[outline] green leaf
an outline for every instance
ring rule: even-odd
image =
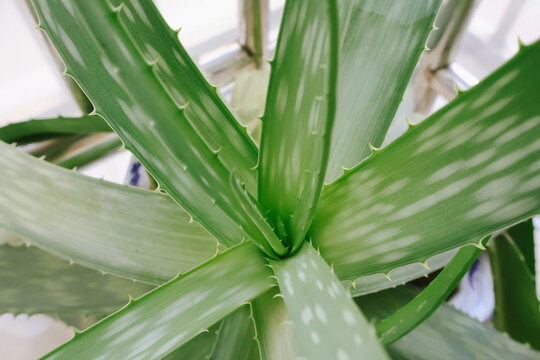
[[[338,103],[329,162],[326,177],[326,184],[336,180],[343,172],[342,167],[351,168],[370,155],[369,144],[380,146],[397,109],[419,57],[422,52],[441,0],[422,1],[408,0],[404,1],[384,0],[355,0],[351,1],[339,0],[341,32],[338,99]]]
[[[244,305],[210,328],[205,332],[198,335],[177,349],[172,353],[164,358],[167,360],[218,359],[259,359],[259,352],[255,338],[255,331],[253,322],[250,316],[250,305]]]
[[[50,119],[36,119],[10,124],[0,128],[0,140],[9,143],[15,142],[20,145],[46,140],[64,135],[78,133],[80,134],[98,132],[111,132],[112,130],[103,119],[97,116],[86,115],[81,117],[61,117]]]
[[[540,108],[538,85],[540,81],[540,42],[521,49],[515,57],[473,89],[461,94],[445,108],[433,115],[325,189],[310,234],[327,261],[334,264],[336,272],[341,279],[353,280],[361,276],[382,272],[387,273],[394,268],[415,262],[423,262],[431,256],[468,243],[534,215],[540,211],[540,143],[537,138],[540,128]]]
[[[357,353],[368,359],[379,359],[387,357],[373,330],[324,260],[308,242],[294,257],[279,261],[271,261],[285,304],[287,308],[298,345],[300,355],[310,359],[354,359]]]
[[[278,289],[272,289],[257,298],[252,303],[253,315],[255,322],[257,339],[259,344],[260,352],[262,360],[275,360],[294,359],[298,358],[299,351],[295,336],[284,301],[279,293]]]
[[[229,170],[234,170],[241,181],[246,183],[246,187],[251,194],[256,194],[256,168],[258,151],[247,135],[245,129],[241,127],[219,96],[215,87],[210,85],[204,78],[195,64],[178,40],[178,33],[171,30],[167,25],[152,2],[144,0],[112,0],[113,5],[121,7],[118,12],[118,17],[126,32],[145,60],[149,63],[155,63],[152,70],[174,102],[180,107],[185,107],[184,114],[186,118],[213,151],[219,150],[220,159]]]
[[[517,341],[528,343],[534,348],[540,351],[540,303],[536,293],[535,278],[531,273],[525,258],[508,231],[494,238],[489,244],[488,250],[493,276],[495,296],[495,309],[493,319],[493,323],[498,330],[506,332]],[[517,235],[520,231],[511,231]]]
[[[94,270],[73,264],[33,247],[20,246],[0,245],[0,283],[2,287],[0,294],[0,314],[5,312],[30,314],[41,313],[49,314],[58,317],[72,325],[78,325],[72,321],[81,316],[94,316],[100,318],[117,310],[128,302],[128,295],[140,296],[151,290],[152,286],[102,274]]]
[[[520,252],[523,256],[528,267],[528,270],[534,277],[536,272],[535,265],[534,238],[534,228],[532,218],[525,221],[515,225],[505,230],[506,232],[517,246]]]
[[[393,358],[398,359],[424,360],[441,359],[472,359],[481,360],[504,359],[538,359],[539,353],[523,345],[513,341],[507,336],[473,319],[450,306],[443,304],[436,312],[413,331],[388,347]],[[356,298],[355,299],[365,313],[371,318],[379,318],[387,316],[410,301],[419,291],[406,287],[394,289]]]
[[[160,284],[175,276],[179,272],[188,270],[212,257],[217,251],[217,241],[198,225],[190,222],[190,216],[165,195],[126,186],[118,185],[87,177],[73,171],[69,171],[35,158],[0,142],[0,166],[2,173],[0,180],[0,226],[24,238],[39,247],[52,253],[88,267],[141,281]]]
[[[84,166],[94,161],[104,157],[113,151],[122,148],[122,142],[115,134],[98,140],[97,142],[92,144],[88,147],[81,150],[75,153],[71,153],[69,152],[60,158],[54,161],[59,166],[70,169]]]
[[[222,325],[219,330],[218,337],[209,360],[249,360],[259,358],[259,349],[255,337],[255,330],[253,321],[251,317],[251,310],[250,305],[245,305],[231,314],[223,320]]]
[[[389,344],[397,340],[411,331],[426,319],[444,302],[479,256],[482,250],[470,246],[461,249],[450,262],[425,289],[412,300],[394,313],[376,324],[376,331],[383,344]],[[485,245],[489,237],[485,237],[481,244]]]
[[[377,273],[364,276],[358,278],[352,282],[349,280],[343,281],[344,285],[348,285],[350,291],[352,296],[359,296],[395,287],[424,276],[426,277],[431,273],[442,268],[449,263],[456,254],[459,249],[453,249],[430,257],[424,264],[414,263],[392,269],[388,274]]]
[[[272,274],[262,253],[250,241],[228,250],[192,271],[163,285],[146,295],[132,302],[121,310],[81,333],[76,335],[74,339],[49,354],[46,359],[100,358],[107,359],[162,358],[237,308],[275,285],[275,281],[271,278]]]
[[[164,190],[210,232],[224,244],[228,246],[238,243],[244,238],[251,238],[273,256],[274,252],[260,232],[258,227],[270,227],[266,223],[254,224],[238,203],[229,182],[230,173],[220,160],[219,150],[208,145],[199,135],[187,115],[185,107],[179,107],[168,95],[156,73],[156,64],[147,62],[121,24],[126,6],[121,6],[113,10],[105,1],[61,1],[33,0],[40,19],[40,27],[45,30],[62,57],[68,74],[72,74],[96,107],[96,113],[105,118],[131,152],[136,156]],[[192,91],[202,91],[199,87],[194,87]],[[284,247],[278,254],[287,252]]]
[[[293,251],[300,246],[311,223],[312,217],[322,189],[330,147],[331,134],[336,108],[336,98],[338,55],[338,17],[336,0],[328,0],[326,6],[310,1],[292,1],[286,2],[275,56],[273,60],[263,124],[260,155],[259,180],[259,197],[261,204],[269,210],[275,224],[283,221],[287,235],[287,240]]]

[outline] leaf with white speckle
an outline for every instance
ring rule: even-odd
[[[351,360],[356,359],[360,355],[367,359],[386,359],[387,357],[375,334],[374,330],[364,317],[324,260],[308,242],[299,251],[294,257],[280,261],[271,261],[285,304],[287,308],[299,349],[299,355],[311,359],[328,359]]]

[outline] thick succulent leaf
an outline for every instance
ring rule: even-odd
[[[374,330],[361,313],[324,260],[310,244],[306,243],[294,257],[279,261],[271,261],[283,298],[291,320],[300,355],[310,359],[355,359],[360,353],[364,358],[375,359],[383,359],[387,357],[381,345],[377,339]]]
[[[53,161],[56,165],[66,168],[71,169],[84,166],[89,164],[92,162],[102,158],[114,151],[122,148],[122,141],[115,135],[111,135],[97,140],[96,142],[91,144],[87,147],[85,147],[79,151],[73,152],[69,151]]]
[[[528,270],[534,277],[536,272],[535,265],[535,253],[534,246],[535,248],[534,235],[534,227],[533,223],[532,218],[525,221],[515,225],[505,230],[507,234],[513,241],[518,248],[520,253],[522,254],[528,267]]]
[[[300,246],[311,222],[313,213],[321,192],[330,148],[331,133],[335,112],[336,103],[338,36],[338,18],[336,0],[329,0],[326,7],[321,2],[305,1],[286,1],[275,57],[273,58],[262,131],[259,173],[259,200],[269,212],[275,226],[283,222],[286,234],[281,234],[295,248]]]
[[[488,249],[493,276],[495,296],[495,308],[493,318],[493,323],[498,330],[506,332],[517,341],[528,343],[534,348],[540,351],[540,303],[536,294],[535,279],[531,273],[525,258],[509,233],[505,232],[491,240]]]
[[[262,360],[276,360],[297,359],[299,352],[298,346],[285,304],[277,289],[272,289],[255,299],[252,303],[253,315],[255,322],[257,339],[259,344],[260,354]]]
[[[338,94],[338,103],[326,180],[327,184],[338,178],[343,172],[342,167],[351,168],[370,155],[369,143],[380,146],[402,98],[406,87],[432,27],[433,20],[441,1],[437,0],[424,1],[408,0],[404,1],[384,0],[340,0],[341,41],[339,59],[340,66]]]
[[[259,226],[270,226],[265,223],[255,225],[243,211],[232,191],[229,180],[230,172],[221,162],[218,150],[207,145],[186,116],[186,109],[178,106],[168,95],[156,74],[156,64],[148,64],[120,22],[124,14],[125,5],[112,10],[105,0],[93,1],[61,1],[33,0],[34,5],[40,18],[40,26],[48,34],[66,65],[66,72],[74,77],[96,107],[96,113],[102,116],[122,139],[126,148],[133,152],[161,186],[199,222],[225,245],[236,244],[246,237],[250,237],[264,247],[268,253],[275,255],[259,230]]]
[[[165,358],[166,360],[201,359],[232,359],[236,360],[249,359],[259,359],[259,352],[255,336],[255,330],[251,315],[250,305],[244,305],[210,328],[205,332],[198,335],[177,349]]]
[[[364,276],[358,278],[353,282],[346,280],[343,282],[350,292],[352,296],[359,296],[395,287],[416,279],[423,277],[427,277],[429,274],[442,268],[449,263],[459,250],[453,249],[431,257],[424,264],[416,263],[410,264],[393,269],[387,274],[378,273]]]
[[[257,344],[254,324],[251,315],[251,309],[250,305],[245,305],[224,319],[218,333],[218,338],[212,350],[212,353],[209,359],[214,360],[251,360],[259,358],[259,349]]]
[[[208,359],[218,338],[220,329],[224,320],[222,320],[210,327],[208,331],[204,331],[193,338],[162,359],[168,360],[192,360],[197,359],[204,360]]]
[[[327,260],[334,265],[339,278],[353,280],[358,277],[379,272],[387,273],[393,268],[415,262],[422,262],[433,255],[468,243],[540,212],[540,143],[537,135],[540,131],[540,108],[538,84],[540,80],[540,41],[520,50],[519,54],[473,89],[461,94],[445,108],[433,115],[325,189],[312,228],[311,236]]]
[[[272,273],[262,253],[249,241],[228,250],[183,276],[176,278],[129,304],[121,310],[81,333],[76,335],[74,339],[49,354],[46,359],[100,358],[107,359],[158,359],[167,355],[246,302],[256,297],[276,284],[271,277]]]
[[[0,140],[9,143],[15,142],[20,145],[49,139],[68,134],[80,133],[107,132],[113,131],[111,129],[103,119],[97,116],[86,115],[81,117],[61,117],[50,119],[46,119],[32,120],[10,124],[0,128]]]
[[[190,216],[165,195],[90,178],[75,172],[66,170],[38,159],[0,142],[0,166],[2,173],[0,180],[0,225],[11,232],[50,252],[85,266],[133,279],[159,284],[205,261],[217,252],[217,241],[198,225],[190,222]]]
[[[504,359],[538,359],[540,354],[528,347],[511,340],[506,334],[499,333],[494,329],[475,320],[448,305],[443,304],[436,312],[413,331],[388,347],[390,354],[396,359],[426,360],[439,359],[474,359],[481,360]],[[411,300],[419,291],[405,287],[394,289],[356,298],[354,298],[369,318],[379,318],[388,316]]]
[[[247,135],[245,129],[241,127],[217,93],[216,88],[206,81],[179,41],[177,32],[173,32],[167,25],[152,2],[144,0],[112,0],[113,5],[121,6],[118,12],[119,19],[134,44],[148,63],[154,63],[153,71],[173,101],[180,107],[184,107],[184,115],[197,132],[210,148],[219,152],[220,158],[225,166],[230,170],[235,172],[241,181],[246,183],[246,187],[251,194],[256,194],[256,167],[258,154],[256,148]]]
[[[103,275],[97,271],[74,264],[45,252],[35,247],[0,245],[0,283],[2,287],[0,294],[0,313],[10,312],[31,314],[38,313],[43,313],[55,316],[73,325],[72,320],[80,316],[94,316],[100,318],[117,310],[128,302],[129,295],[138,297],[151,290],[153,286],[107,275]]]
[[[382,320],[376,324],[376,331],[383,344],[389,344],[397,340],[411,331],[426,319],[443,303],[477,259],[482,250],[475,247],[469,246],[459,250],[455,257],[449,263],[425,289],[407,304],[388,317]],[[489,237],[486,237],[481,243],[485,245]]]

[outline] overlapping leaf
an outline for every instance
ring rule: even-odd
[[[379,272],[386,273],[396,267],[415,262],[421,262],[433,255],[459,246],[515,223],[540,211],[540,143],[537,138],[540,131],[540,108],[538,84],[540,80],[540,42],[521,49],[518,55],[476,87],[459,95],[457,99],[325,189],[312,229],[311,235],[328,261],[333,263],[339,278],[352,280],[358,277]]]
[[[0,245],[0,283],[2,287],[0,294],[0,313],[10,312],[31,314],[38,313],[43,313],[58,317],[72,325],[78,325],[73,322],[79,317],[94,316],[100,318],[109,314],[126,304],[130,295],[137,297],[151,290],[153,286],[107,275],[103,275],[97,271],[74,264],[70,265],[68,261],[49,254],[34,247]]]
[[[40,27],[44,29],[63,58],[68,74],[72,74],[96,107],[96,113],[102,116],[122,139],[126,148],[133,152],[160,185],[198,221],[224,244],[232,245],[247,237],[252,238],[271,255],[275,254],[260,232],[258,227],[269,227],[266,223],[254,224],[238,203],[229,184],[230,172],[221,161],[217,149],[209,146],[199,135],[186,115],[186,109],[181,107],[170,98],[156,75],[156,64],[149,64],[131,39],[141,35],[128,35],[121,23],[122,18],[128,17],[121,6],[112,10],[105,0],[80,2],[35,0],[34,4],[40,19]],[[160,66],[167,66],[164,61]],[[146,12],[138,12],[139,16]]]
[[[103,119],[97,116],[87,116],[78,117],[60,117],[52,119],[46,119],[32,120],[10,124],[0,128],[0,140],[8,143],[17,142],[17,144],[23,144],[40,141],[68,134],[80,133],[79,134],[98,132],[108,132],[112,131],[111,129]]]
[[[336,103],[338,35],[336,2],[332,0],[327,7],[322,3],[310,1],[292,1],[286,2],[275,56],[273,60],[262,131],[259,172],[259,200],[270,212],[270,216],[282,238],[286,238],[293,249],[301,245],[312,219],[312,215],[321,191],[328,157]]]
[[[241,181],[246,183],[246,187],[251,194],[256,195],[255,167],[257,162],[257,150],[254,145],[218,95],[215,87],[210,85],[204,78],[197,67],[179,42],[177,32],[171,31],[151,1],[139,0],[112,0],[113,5],[120,6],[118,13],[119,19],[132,41],[146,61],[154,64],[152,69],[169,95],[178,106],[184,108],[184,114],[186,118],[212,150],[219,151],[219,156],[223,163],[229,170],[234,171]]]
[[[100,358],[106,359],[159,358],[164,357],[246,302],[263,293],[275,284],[263,255],[252,243],[246,242],[227,251],[185,275],[170,281],[141,298],[132,302],[123,309],[83,332],[79,334],[72,340],[45,357],[47,359]]]
[[[0,166],[2,173],[0,180],[0,226],[22,237],[41,248],[85,266],[122,276],[147,282],[160,284],[173,277],[179,272],[187,271],[205,261],[217,252],[217,241],[198,225],[190,222],[190,216],[171,200],[162,194],[96,180],[71,171],[66,170],[32,157],[0,142]]]
[[[536,352],[528,347],[511,340],[507,335],[498,332],[492,328],[480,323],[448,305],[442,305],[431,317],[410,333],[388,347],[390,354],[397,359],[425,360],[440,359],[476,359],[481,360],[504,359],[537,359],[540,353]],[[405,286],[361,297],[355,299],[365,313],[371,318],[381,318],[389,315],[412,299],[419,292]]]
[[[493,323],[498,330],[506,332],[517,341],[528,343],[533,347],[540,351],[540,301],[538,300],[535,283],[535,278],[532,274],[525,258],[508,231],[491,240],[488,250],[493,277],[495,296],[495,308],[493,316]],[[526,222],[510,233],[526,236],[534,246],[533,238],[531,233],[527,234],[519,231],[519,227],[529,228]],[[526,244],[526,239],[521,239],[522,246]]]
[[[299,350],[299,355],[307,358],[328,359],[353,359],[359,354],[366,358],[373,359],[383,359],[387,357],[374,332],[364,317],[321,256],[307,242],[294,257],[284,260],[271,262],[290,318]]]
[[[326,180],[327,184],[337,179],[343,172],[342,167],[351,168],[356,165],[370,154],[369,143],[380,146],[400,102],[428,35],[431,30],[434,17],[440,4],[439,0],[422,1],[408,0],[404,1],[384,0],[340,0],[340,42],[338,103]]]

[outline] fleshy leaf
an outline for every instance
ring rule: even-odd
[[[432,27],[433,20],[441,1],[437,0],[424,1],[408,0],[404,1],[384,0],[355,0],[351,1],[339,0],[340,9],[341,39],[339,61],[338,104],[332,139],[332,144],[326,177],[326,183],[334,182],[343,172],[342,167],[351,168],[370,155],[369,145],[380,146],[401,101],[407,85]]]
[[[324,260],[310,244],[306,243],[294,257],[279,261],[271,261],[292,325],[298,345],[300,356],[311,359],[355,359],[359,353],[365,358],[374,359],[383,359],[387,357],[375,334],[374,330],[361,313]]]
[[[218,255],[214,258],[183,276],[176,278],[129,304],[121,310],[81,333],[76,335],[74,339],[49,354],[45,359],[101,358],[105,359],[162,358],[246,302],[256,297],[275,285],[275,281],[270,277],[272,274],[262,253],[249,241]]]
[[[256,148],[247,135],[245,130],[239,124],[219,96],[215,87],[210,85],[204,78],[195,64],[178,40],[178,33],[171,30],[160,15],[153,2],[144,0],[112,0],[113,5],[120,6],[118,13],[119,18],[127,33],[145,60],[149,63],[154,63],[152,70],[174,102],[180,107],[185,107],[184,114],[186,118],[213,151],[219,150],[219,156],[222,162],[230,171],[234,171],[242,182],[246,183],[246,187],[251,194],[256,195],[256,166],[258,153]]]
[[[456,255],[427,287],[411,301],[391,315],[376,324],[377,333],[383,344],[389,344],[397,340],[411,331],[426,319],[444,302],[479,256],[482,250],[475,247],[470,246],[460,249]],[[486,237],[482,242],[484,246],[490,237]]]
[[[259,344],[260,352],[262,360],[271,360],[294,359],[298,358],[298,347],[286,307],[278,289],[272,289],[257,298],[252,303],[253,315],[255,322],[257,339]]]
[[[259,201],[269,212],[274,225],[279,225],[282,220],[286,234],[281,234],[295,250],[301,244],[310,225],[314,211],[322,189],[330,147],[331,133],[336,107],[338,36],[338,18],[336,0],[329,0],[326,7],[321,2],[305,1],[288,1],[285,5],[276,52],[273,60],[262,130],[259,172]]]
[[[537,138],[540,128],[540,108],[538,84],[540,80],[540,42],[522,48],[515,57],[473,89],[461,94],[447,106],[374,155],[324,190],[310,235],[327,261],[334,264],[336,272],[340,278],[353,280],[361,276],[380,272],[387,273],[393,268],[415,262],[423,262],[431,256],[465,244],[513,224],[540,212],[540,143]]]
[[[243,238],[251,238],[272,256],[276,255],[259,230],[260,224],[253,224],[249,216],[245,214],[229,186],[230,171],[221,162],[218,149],[210,147],[198,133],[186,114],[186,108],[178,105],[170,98],[156,74],[155,64],[147,62],[121,24],[125,6],[113,9],[104,1],[60,1],[32,0],[40,19],[40,26],[48,35],[60,54],[66,66],[66,72],[74,77],[96,107],[96,113],[104,118],[124,142],[126,148],[133,153],[165,191],[221,242],[228,246],[239,243]],[[284,248],[279,253],[287,252]]]
[[[498,330],[506,332],[517,341],[528,343],[534,348],[540,351],[540,303],[536,293],[535,278],[531,273],[525,258],[509,233],[519,236],[519,231],[508,231],[501,234],[490,241],[488,250],[493,276],[495,296],[495,308],[493,316],[493,323]],[[522,234],[528,236],[532,240],[532,234]]]
[[[9,143],[15,142],[20,145],[29,143],[42,141],[64,135],[78,133],[80,134],[98,132],[111,132],[112,130],[103,119],[97,116],[91,116],[88,115],[80,117],[60,117],[52,119],[38,119],[15,123],[10,124],[0,128],[0,140]]]
[[[390,354],[396,359],[424,360],[441,359],[474,359],[481,360],[504,359],[538,359],[539,353],[528,347],[511,340],[507,335],[498,332],[494,329],[475,320],[448,305],[443,304],[436,312],[413,331],[388,347]],[[405,286],[357,298],[355,299],[367,316],[374,318],[386,317],[411,300],[419,291]]]
[[[0,245],[0,283],[2,287],[0,294],[0,314],[5,312],[30,314],[43,313],[58,317],[71,325],[76,326],[72,321],[80,317],[93,316],[101,318],[117,310],[127,303],[129,295],[138,297],[151,290],[153,286],[107,275],[103,275],[97,271],[74,264],[33,247],[20,246]]]
[[[190,223],[190,217],[184,210],[163,194],[115,184],[87,177],[73,171],[69,171],[35,158],[0,142],[0,166],[2,173],[0,180],[0,225],[11,232],[50,252],[85,266],[137,280],[159,284],[206,261],[216,253],[218,242],[196,223]]]

